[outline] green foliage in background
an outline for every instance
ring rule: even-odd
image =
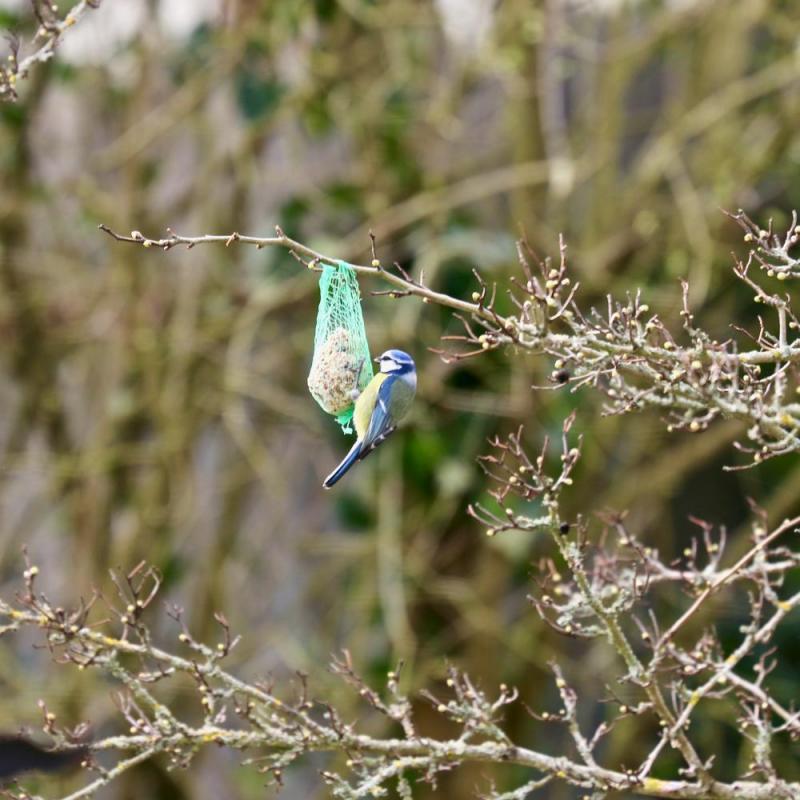
[[[598,697],[605,656],[599,644],[566,641],[541,623],[528,605],[531,566],[551,550],[533,535],[488,539],[464,510],[486,487],[475,461],[489,437],[525,427],[532,451],[575,408],[585,444],[569,515],[622,508],[647,542],[677,557],[694,531],[688,515],[726,524],[730,537],[740,537],[754,496],[774,520],[799,510],[800,468],[792,457],[746,472],[724,472],[739,425],[721,422],[702,437],[667,433],[654,414],[609,418],[591,390],[554,391],[548,362],[496,353],[448,365],[428,350],[462,328],[448,311],[410,299],[362,294],[372,352],[401,346],[419,367],[419,391],[412,417],[384,448],[328,494],[319,485],[342,454],[342,437],[309,396],[305,379],[313,345],[318,280],[284,252],[209,247],[158,253],[116,246],[95,228],[101,222],[122,230],[271,234],[277,223],[292,237],[349,261],[368,258],[372,230],[383,264],[397,262],[438,290],[467,298],[476,287],[472,267],[502,287],[517,270],[514,240],[522,230],[537,253],[557,255],[559,232],[566,236],[574,275],[594,302],[641,288],[649,305],[669,321],[679,319],[681,278],[689,279],[694,312],[721,338],[733,322],[751,322],[751,296],[730,278],[730,251],[741,246],[741,232],[719,210],[743,207],[756,219],[782,225],[800,201],[798,7],[780,0],[697,0],[693,2],[454,2],[337,0],[223,3],[209,16],[175,3],[122,4],[107,0],[68,37],[55,60],[32,71],[16,104],[0,106],[0,535],[3,581],[18,574],[23,543],[38,564],[61,576],[60,601],[108,584],[108,567],[131,567],[144,558],[162,568],[169,599],[181,605],[197,638],[210,637],[217,609],[246,637],[229,665],[255,675],[306,672],[346,710],[350,698],[322,668],[332,651],[346,645],[369,680],[403,659],[409,690],[439,687],[449,660],[489,687],[507,682],[540,709],[551,701],[547,661],[556,654],[576,689]],[[8,727],[39,726],[38,696],[74,722],[90,718],[99,734],[113,732],[116,718],[106,688],[88,673],[53,671],[46,653],[0,641],[1,714]],[[188,772],[168,772],[157,762],[127,774],[114,797],[263,797],[262,783],[230,754],[209,752]],[[567,747],[567,736],[512,710],[507,728],[516,740],[553,753]],[[480,780],[497,778],[489,767],[442,775],[437,793],[422,784],[418,797],[469,797]],[[705,719],[700,735],[726,772],[748,755],[719,746],[736,719]],[[607,754],[636,764],[647,746],[622,724],[607,738]],[[287,774],[286,797],[323,797],[313,766]],[[0,24],[30,37],[34,24],[24,13],[1,11]],[[781,740],[773,757],[797,779],[796,749]],[[420,703],[420,726],[437,734],[446,723]],[[744,599],[724,610],[734,631],[746,611]],[[176,684],[175,708],[193,699]],[[552,799],[573,798],[567,789],[552,789]]]

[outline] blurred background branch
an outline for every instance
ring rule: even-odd
[[[387,275],[395,262],[432,291],[473,306],[477,267],[503,320],[521,314],[504,292],[520,268],[513,242],[522,235],[538,255],[557,254],[559,233],[569,244],[569,280],[580,283],[580,308],[607,310],[606,296],[647,305],[684,349],[690,344],[679,280],[688,280],[688,307],[712,341],[768,353],[730,323],[760,336],[753,288],[732,274],[730,252],[757,251],[746,277],[759,276],[765,295],[785,298],[794,281],[778,282],[783,261],[757,249],[792,229],[791,209],[800,207],[797,44],[800,9],[782,0],[506,1],[340,0],[127,0],[90,11],[60,38],[56,57],[35,66],[0,108],[0,513],[0,597],[13,597],[24,543],[44,573],[52,603],[66,607],[93,586],[109,594],[108,567],[128,568],[144,557],[161,570],[163,598],[186,609],[186,623],[199,641],[214,641],[217,609],[244,635],[226,667],[244,680],[315,671],[315,691],[351,720],[360,701],[319,667],[347,646],[367,684],[380,686],[402,656],[402,683],[421,730],[447,741],[455,729],[418,692],[447,692],[447,661],[485,688],[513,685],[531,708],[559,708],[551,658],[579,697],[620,697],[611,704],[637,706],[640,695],[616,684],[605,643],[562,636],[528,608],[532,568],[555,556],[550,539],[531,529],[490,537],[463,509],[484,500],[486,480],[474,462],[491,439],[526,426],[522,444],[536,450],[575,408],[583,453],[561,515],[572,525],[595,509],[629,510],[623,523],[677,572],[697,532],[688,515],[725,526],[731,562],[752,547],[752,496],[772,521],[797,515],[800,472],[794,454],[731,473],[721,467],[750,465],[763,444],[748,438],[749,420],[734,419],[669,431],[658,406],[618,417],[607,394],[571,381],[575,365],[554,366],[563,353],[529,357],[503,342],[475,358],[444,361],[426,349],[465,331],[448,307],[367,293],[400,285],[361,283],[372,350],[400,345],[416,358],[421,384],[412,418],[381,454],[329,495],[318,486],[348,443],[309,398],[305,385],[318,294],[316,273],[300,269],[284,248],[209,246],[155,253],[96,234],[101,222],[118,231],[270,232],[274,226],[314,251],[369,267],[371,229]],[[0,646],[3,717],[9,728],[40,729],[39,697],[69,728],[90,718],[97,739],[128,734],[98,672],[58,667],[21,632]],[[205,747],[186,772],[156,757],[128,771],[98,797],[263,797],[263,776],[240,768],[238,753]],[[762,745],[743,736],[736,706],[713,700],[690,728],[702,759],[716,752],[715,775],[728,782]],[[500,796],[539,779],[524,769],[473,763],[438,775],[438,789],[411,781],[414,797],[465,797],[493,783]],[[516,704],[506,708],[504,731],[523,747],[548,755],[573,744],[568,727],[541,725]],[[709,600],[723,650],[732,653],[752,612],[745,581]],[[791,614],[772,642],[782,658],[768,680],[772,699],[792,717],[798,638]],[[629,716],[601,738],[602,763],[640,766],[650,753],[640,718]],[[328,797],[313,757],[283,774],[286,797]],[[40,23],[23,0],[0,0],[0,27],[32,42]],[[795,744],[786,730],[773,736],[770,760],[787,782],[800,780]],[[195,685],[179,678],[164,687],[163,701],[179,715],[197,710]],[[67,775],[26,781],[29,792],[67,797],[81,778]],[[650,597],[654,610],[678,618],[683,591],[670,581]],[[609,702],[578,706],[580,730],[593,732],[607,716]],[[555,800],[574,800],[587,792],[554,780],[538,791]],[[787,357],[766,355],[752,390],[775,386],[774,365]],[[780,337],[777,307],[759,303],[766,335]],[[744,208],[759,230],[743,231],[720,210]],[[152,615],[153,637],[168,642],[172,624]],[[754,659],[733,675],[758,689]],[[677,770],[680,758],[667,746],[656,769]],[[377,719],[366,733],[380,737],[387,731]],[[60,3],[61,21],[80,4]],[[731,451],[735,439],[757,452]]]

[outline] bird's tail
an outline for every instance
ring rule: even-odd
[[[346,456],[336,468],[323,482],[323,487],[327,489],[331,488],[350,468],[358,458],[361,452],[362,442],[360,439],[355,442],[353,446]]]

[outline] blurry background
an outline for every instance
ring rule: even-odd
[[[730,252],[744,250],[739,231],[719,210],[743,207],[760,221],[784,222],[800,201],[800,8],[791,0],[381,0],[107,0],[67,34],[54,62],[34,68],[16,104],[0,106],[0,589],[7,596],[19,586],[22,544],[42,570],[43,584],[64,604],[108,584],[108,569],[150,560],[164,572],[167,598],[184,606],[195,635],[216,637],[212,611],[223,610],[243,639],[229,666],[247,677],[307,670],[313,688],[355,716],[359,704],[325,669],[330,653],[346,645],[363,673],[377,681],[402,657],[408,689],[440,688],[448,659],[485,687],[514,683],[531,706],[555,708],[546,661],[557,656],[586,699],[605,699],[611,659],[606,644],[565,641],[541,624],[527,603],[532,567],[551,548],[519,534],[489,540],[464,512],[467,503],[486,495],[475,457],[486,450],[486,438],[524,426],[532,449],[576,406],[586,452],[570,501],[572,514],[628,508],[630,525],[647,543],[677,555],[693,531],[687,513],[726,524],[734,537],[744,535],[749,494],[776,516],[799,510],[800,468],[792,458],[772,462],[758,471],[723,473],[738,426],[720,422],[700,438],[667,433],[655,414],[605,419],[596,395],[541,390],[553,365],[507,352],[448,366],[427,350],[460,326],[441,308],[368,294],[385,286],[361,283],[372,350],[401,346],[417,358],[421,383],[414,414],[401,433],[328,494],[319,483],[350,445],[305,391],[318,295],[316,280],[285,252],[212,245],[163,253],[117,244],[96,230],[101,221],[121,231],[270,234],[275,223],[310,246],[344,259],[366,259],[371,227],[384,262],[396,260],[438,289],[466,297],[474,290],[473,266],[502,287],[516,270],[514,240],[522,230],[540,255],[555,254],[562,231],[587,304],[641,287],[651,308],[676,321],[681,277],[688,277],[699,318],[721,337],[731,322],[753,323],[752,299],[733,285]],[[39,696],[68,723],[91,718],[97,736],[120,730],[108,686],[91,674],[50,667],[48,656],[19,637],[0,641],[0,720],[4,729],[40,725]],[[169,773],[156,761],[131,772],[102,796],[120,798],[252,798],[265,796],[261,775],[236,767],[242,756],[213,749],[202,753],[188,772]],[[441,777],[438,792],[420,785],[419,797],[468,797],[492,778],[501,786],[524,775],[475,767]],[[534,722],[512,709],[507,728],[519,743],[555,753],[568,747],[563,732]],[[620,725],[609,740],[605,758],[634,766],[645,752],[635,726]],[[324,762],[309,759],[288,774],[285,798],[324,797],[317,772]],[[24,0],[0,0],[0,25],[29,40],[35,25]],[[720,752],[736,721],[722,717],[697,730],[703,754]],[[178,648],[175,625],[153,612],[150,620],[162,642]],[[420,727],[436,735],[449,730],[421,703]],[[196,694],[169,698],[189,718],[200,715]],[[747,755],[730,749],[717,760],[723,778]],[[51,796],[76,784],[74,780],[31,783]],[[779,742],[777,760],[797,779],[789,744]],[[547,788],[553,800],[578,796],[568,788]],[[587,703],[586,720],[602,718],[604,706]]]

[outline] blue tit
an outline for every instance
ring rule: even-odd
[[[357,438],[351,450],[335,470],[325,479],[323,486],[330,489],[356,462],[365,458],[394,431],[398,422],[408,412],[416,391],[417,378],[414,360],[406,353],[399,350],[388,350],[375,360],[381,365],[379,370],[356,400],[353,417]]]

